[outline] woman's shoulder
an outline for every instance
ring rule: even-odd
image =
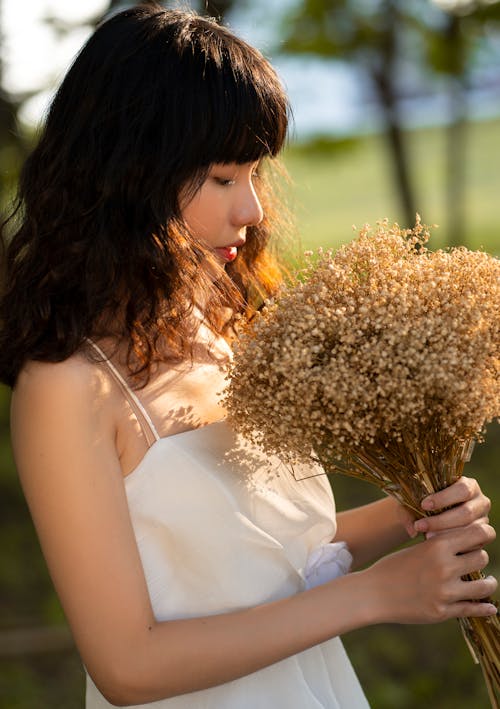
[[[82,352],[78,351],[63,361],[55,362],[29,360],[23,365],[13,390],[13,396],[19,391],[28,389],[34,391],[40,388],[54,387],[56,390],[60,388],[67,390],[68,388],[86,390],[97,385],[104,380],[102,370]]]
[[[103,369],[93,362],[82,352],[77,352],[61,362],[51,362],[30,360],[25,363],[20,371],[12,393],[12,414],[14,418],[18,410],[24,415],[32,411],[33,415],[40,416],[47,407],[54,408],[60,404],[62,408],[69,408],[65,405],[70,401],[77,408],[88,406],[94,407],[98,402],[103,403],[109,395],[110,385]]]

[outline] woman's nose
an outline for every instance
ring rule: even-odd
[[[249,226],[256,226],[262,221],[264,214],[260,201],[253,184],[243,186],[242,193],[233,213],[233,221],[238,227]]]

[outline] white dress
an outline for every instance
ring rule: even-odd
[[[298,481],[278,459],[268,459],[258,450],[236,436],[224,421],[164,438],[159,437],[146,411],[109,361],[113,373],[136,412],[147,422],[155,440],[138,466],[124,480],[131,518],[155,617],[160,621],[210,615],[242,609],[286,597],[348,570],[350,556],[344,544],[328,544],[336,532],[334,501],[326,475],[316,475]],[[339,637],[326,642],[239,679],[211,688],[138,706],[153,709],[365,709],[369,706]],[[86,709],[107,709],[111,707],[87,674]],[[294,472],[298,478],[319,471],[302,469]]]

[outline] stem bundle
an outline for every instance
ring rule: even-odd
[[[417,442],[408,435],[404,436],[402,441],[376,442],[362,450],[351,451],[341,460],[329,458],[319,449],[317,453],[318,461],[328,473],[339,473],[368,481],[395,498],[420,518],[434,514],[422,510],[420,503],[424,497],[447,487],[459,479],[463,472],[464,465],[471,457],[474,440],[456,441],[443,447],[444,441],[436,429],[422,441]],[[460,618],[458,622],[475,663],[480,665],[493,709],[500,709],[500,621],[498,616],[477,618]],[[485,577],[480,571],[465,575],[464,580],[476,580]],[[487,598],[482,600],[494,603],[493,599]]]

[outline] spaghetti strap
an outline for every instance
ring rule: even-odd
[[[89,338],[86,339],[93,348],[102,358],[104,363],[106,364],[117,383],[118,383],[138,420],[145,435],[149,446],[150,445],[161,438],[160,437],[148,412],[135,393],[127,383],[124,378],[99,346]],[[141,418],[147,425],[146,429],[141,422]],[[151,435],[153,439],[151,442]]]

